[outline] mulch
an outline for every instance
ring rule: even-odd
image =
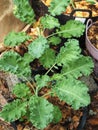
[[[98,91],[95,91],[90,93],[91,97],[91,103],[88,107],[79,109],[80,110],[74,110],[68,105],[64,102],[58,100],[60,99],[56,98],[58,97],[52,98],[47,99],[55,105],[59,106],[62,113],[62,118],[60,122],[56,124],[54,124],[52,123],[43,130],[98,130]],[[0,130],[37,130],[30,122],[24,121],[21,122],[18,120],[14,122],[10,123],[6,122],[2,119],[0,119]],[[14,98],[9,90],[8,86],[7,85],[6,80],[3,79],[6,77],[2,77],[6,75],[1,74],[3,75],[1,76],[0,77],[0,110],[2,110],[3,106],[8,102],[9,102]]]

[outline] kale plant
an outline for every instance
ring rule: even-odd
[[[81,54],[81,49],[79,45],[79,41],[75,39],[81,36],[85,30],[85,25],[79,21],[71,20],[68,21],[63,25],[60,24],[58,19],[54,16],[61,14],[66,8],[70,4],[70,0],[62,0],[59,4],[58,0],[54,0],[50,5],[48,9],[48,14],[40,18],[40,22],[38,27],[41,33],[39,33],[37,37],[33,39],[26,34],[20,32],[18,33],[11,32],[11,33],[7,35],[4,41],[5,46],[10,46],[10,49],[4,52],[0,58],[0,70],[11,73],[15,74],[19,78],[23,79],[24,83],[20,83],[15,85],[13,89],[13,93],[15,96],[15,100],[5,106],[0,113],[0,116],[6,120],[6,121],[11,122],[24,117],[32,123],[36,128],[40,129],[44,129],[48,124],[52,122],[56,123],[59,122],[62,117],[62,115],[59,107],[52,104],[46,97],[58,97],[60,101],[63,101],[70,105],[72,108],[76,110],[82,107],[84,107],[90,104],[90,97],[88,93],[89,89],[83,82],[79,80],[79,77],[84,76],[89,76],[93,69],[93,61],[89,56],[85,56]],[[26,15],[28,14],[27,10],[28,6],[27,1],[22,0],[20,1],[14,0],[16,1],[15,5],[23,6],[23,8],[19,8],[19,11],[17,11],[16,16],[22,16],[18,18],[23,18],[24,16],[23,12],[27,12]],[[18,53],[14,51],[13,47],[20,45],[29,40],[29,38],[33,40],[27,45],[28,51],[22,56]],[[32,68],[31,63],[35,64],[34,63],[35,60],[37,60],[39,65],[43,66],[45,70],[44,74],[37,73],[32,75]],[[28,22],[28,18],[31,18],[30,23],[33,22],[34,15],[32,16],[25,16],[25,21],[27,17],[27,24]],[[52,33],[46,36],[45,37],[44,32],[47,28],[50,32]],[[47,88],[47,93],[41,94],[39,93],[45,88]],[[26,6],[24,6],[27,5],[27,9]]]

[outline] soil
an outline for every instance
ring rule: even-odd
[[[82,77],[80,80],[84,81],[89,87],[89,91],[91,98],[91,104],[88,106],[84,108],[82,108],[78,110],[74,110],[68,105],[64,102],[60,101],[57,97],[52,98],[48,97],[48,100],[54,104],[55,105],[59,106],[62,113],[62,118],[60,122],[56,124],[51,123],[51,124],[44,129],[45,130],[97,130],[98,128],[98,93],[98,85],[93,78],[91,74],[89,77]],[[14,98],[11,92],[12,88],[8,87],[11,85],[12,87],[14,83],[15,85],[15,82],[19,82],[15,76],[14,79],[12,75],[11,75],[7,74],[3,72],[0,72],[0,110],[2,110],[3,106],[7,103],[12,101]],[[37,129],[33,127],[33,125],[29,122],[25,121],[21,122],[18,120],[14,122],[10,123],[5,122],[3,119],[0,119],[0,130],[37,130]],[[48,89],[43,89],[41,93],[45,93],[47,90]],[[11,77],[12,76],[13,80],[12,81]],[[11,80],[8,80],[9,79]]]
[[[92,93],[91,96],[91,103],[89,107],[89,117],[88,115],[87,120],[85,126],[83,130],[98,130],[98,90],[96,93]]]

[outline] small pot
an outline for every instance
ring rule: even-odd
[[[92,14],[92,10],[86,9],[76,9],[72,10],[73,11],[69,14],[71,15],[65,14],[63,14],[56,16],[59,20],[61,24],[65,24],[66,22],[67,21],[73,19],[83,21],[81,22],[86,23],[86,21],[90,18],[94,21],[98,20],[98,16],[94,16],[93,18]],[[46,15],[44,14],[48,13],[48,8],[49,4],[48,6],[44,1],[40,0],[29,0],[31,7],[33,8],[36,15],[37,20],[40,16]],[[77,12],[88,12],[89,16],[87,17],[77,17],[73,15]]]
[[[87,22],[86,27],[86,47],[89,52],[94,59],[98,61],[98,50],[91,42],[87,34],[88,34],[88,31],[92,25],[93,25],[97,22],[92,22],[92,20],[90,18]]]
[[[59,16],[56,17],[59,19],[59,20],[61,24],[65,24],[65,22],[72,19],[73,20],[78,20],[82,22],[82,23],[86,23],[88,19],[93,19],[91,20],[96,21],[98,18],[98,16],[94,17],[92,17],[92,11],[87,9],[75,9],[69,14],[71,15],[63,14]],[[73,15],[77,12],[86,12],[90,15],[87,17],[77,17]]]
[[[92,57],[94,63],[94,67],[93,76],[95,80],[95,82],[96,80],[98,84],[98,50],[91,42],[88,36],[88,31],[92,25],[96,24],[96,22],[92,22],[92,21],[90,18],[87,22],[86,27],[86,39],[85,37],[86,41],[85,39],[86,45],[86,47],[89,53]]]

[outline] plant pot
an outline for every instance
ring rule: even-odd
[[[90,18],[87,22],[86,27],[86,42],[85,40],[86,44],[86,47],[89,53],[92,57],[94,62],[94,78],[97,77],[98,77],[98,51],[97,47],[94,47],[96,46],[92,44],[94,43],[92,43],[94,38],[95,36],[96,38],[97,34],[93,34],[93,32],[92,33],[93,35],[92,36],[93,39],[90,39],[88,35],[88,33],[91,28],[92,27],[97,24],[98,24],[97,22],[92,22],[92,21]]]
[[[59,20],[61,24],[65,24],[66,22],[67,21],[72,19],[73,21],[73,19],[78,20],[84,23],[86,23],[86,21],[90,18],[95,19],[95,17],[92,17],[92,11],[91,10],[83,9],[75,9],[69,14],[63,14],[59,16],[56,17],[59,19]],[[84,12],[82,13],[86,12],[90,15],[86,18],[87,17],[78,17],[73,15],[78,12]]]
[[[56,16],[54,17],[58,18],[58,19],[60,23],[60,24],[64,25],[67,21],[72,20],[77,20],[81,21],[81,22],[86,24],[87,20],[90,18],[94,21],[96,21],[98,18],[98,16],[94,16],[91,14],[93,14],[92,10],[88,9],[78,8],[74,8],[76,9],[72,9],[71,13],[67,14],[66,12]],[[80,39],[79,37],[78,39],[80,44],[80,46],[82,49],[83,51],[85,48],[85,43],[82,42],[85,40],[85,31],[82,37],[81,35]],[[88,16],[87,17],[75,16],[76,12],[77,14],[78,12],[83,13],[87,13]],[[50,5],[50,2],[47,6],[46,1],[44,3],[43,1],[45,0],[42,0],[42,1],[46,7]]]
[[[98,5],[97,7],[98,2],[97,1],[94,3],[93,4],[94,1],[90,3],[91,2],[88,2],[85,0],[80,1],[82,0],[73,0],[73,2],[72,0],[70,4],[66,9],[66,10],[64,14],[66,15],[70,15],[74,17],[75,19],[79,19],[82,18],[81,21],[84,22],[88,20],[88,18],[90,18],[94,21],[96,21],[98,18],[98,14],[97,9],[98,11]]]
[[[97,8],[98,10],[97,3],[98,3],[96,0],[96,3],[92,4],[94,3],[89,4],[91,3],[86,2],[86,0],[81,1],[79,0],[74,0],[72,1],[71,1],[69,6],[68,6],[63,14],[59,16],[57,16],[61,23],[63,24],[67,21],[71,19],[77,19],[81,21],[87,23],[85,22],[89,19],[87,18],[90,18],[94,21],[98,20]],[[50,1],[46,0],[40,0],[47,6],[49,6],[51,1],[51,0]]]
[[[98,50],[92,43],[88,36],[88,33],[91,27],[97,23],[95,21],[94,24],[90,18],[87,22],[86,27],[86,45],[87,49],[91,55],[94,59],[98,60]],[[96,35],[96,34],[95,33],[95,35]],[[93,36],[94,36],[94,35],[93,34]]]

